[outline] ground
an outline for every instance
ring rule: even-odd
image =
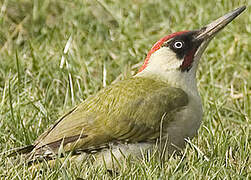
[[[251,179],[251,140],[250,132],[251,102],[251,5],[251,1],[241,0],[196,0],[192,1],[144,0],[122,1],[108,0],[77,0],[73,1],[61,0],[30,1],[26,0],[1,0],[0,5],[0,179],[76,179],[77,177],[91,179],[184,179]],[[203,121],[197,137],[187,143],[186,147],[180,156],[175,155],[161,163],[156,156],[141,162],[128,162],[128,167],[119,173],[112,176],[102,167],[93,167],[90,162],[86,161],[82,163],[68,163],[58,160],[53,168],[48,168],[46,163],[42,163],[40,172],[30,169],[21,157],[11,158],[6,157],[6,151],[18,147],[30,144],[48,127],[58,118],[87,97],[113,82],[131,76],[136,73],[151,46],[160,38],[170,33],[178,31],[196,29],[206,24],[228,12],[243,5],[247,6],[246,11],[225,28],[211,43],[201,60],[197,76],[198,80],[198,86],[203,103],[204,114]]]

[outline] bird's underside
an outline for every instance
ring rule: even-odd
[[[47,158],[58,153],[59,147],[63,145],[65,152],[71,151],[76,152],[85,152],[89,153],[98,152],[103,152],[107,149],[113,150],[124,149],[125,153],[130,152],[133,154],[138,154],[140,150],[138,147],[145,149],[155,145],[161,134],[165,139],[168,135],[167,128],[169,124],[173,119],[176,112],[178,112],[188,104],[188,98],[186,93],[182,89],[171,87],[165,82],[154,80],[149,78],[135,77],[112,85],[102,90],[95,95],[88,98],[81,104],[70,111],[57,121],[48,131],[44,133],[37,139],[33,145],[26,148],[29,153],[30,158],[34,159],[43,157]],[[135,89],[136,86],[140,86],[140,88]],[[20,152],[25,153],[24,149]],[[148,111],[150,109],[155,111]]]

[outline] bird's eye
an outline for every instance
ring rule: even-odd
[[[183,42],[181,41],[176,41],[173,46],[175,47],[173,48],[179,49],[183,47]]]

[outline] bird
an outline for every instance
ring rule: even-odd
[[[54,124],[38,137],[33,144],[16,150],[14,154],[26,154],[29,160],[44,159],[53,159],[63,147],[63,152],[72,152],[77,155],[82,153],[94,155],[95,159],[94,163],[99,164],[105,163],[108,168],[114,167],[114,157],[119,162],[123,161],[126,157],[132,156],[138,158],[142,158],[142,153],[155,148],[163,150],[168,154],[182,150],[185,146],[187,139],[191,139],[196,136],[202,120],[203,115],[202,102],[197,88],[196,73],[202,55],[209,43],[218,32],[245,10],[245,5],[230,12],[197,30],[182,31],[173,33],[162,38],[154,44],[148,53],[144,62],[137,74],[130,78],[116,82],[102,89],[94,95],[90,96],[81,103],[57,120]]]

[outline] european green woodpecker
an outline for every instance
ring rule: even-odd
[[[196,81],[196,72],[200,58],[206,48],[213,37],[230,22],[245,10],[245,5],[227,14],[198,30],[177,32],[160,39],[152,48],[149,52],[142,67],[134,77],[113,84],[101,90],[95,95],[89,97],[82,103],[63,116],[50,128],[45,132],[31,145],[21,149],[17,152],[27,154],[32,159],[53,157],[63,147],[65,152],[81,153],[81,152],[93,154],[98,164],[105,162],[108,167],[111,167],[112,157],[114,157],[119,161],[130,155],[141,158],[142,152],[153,149],[158,143],[160,150],[166,149],[168,153],[181,149],[185,146],[185,140],[193,138],[196,134],[200,126],[203,113],[201,99],[198,92]]]

